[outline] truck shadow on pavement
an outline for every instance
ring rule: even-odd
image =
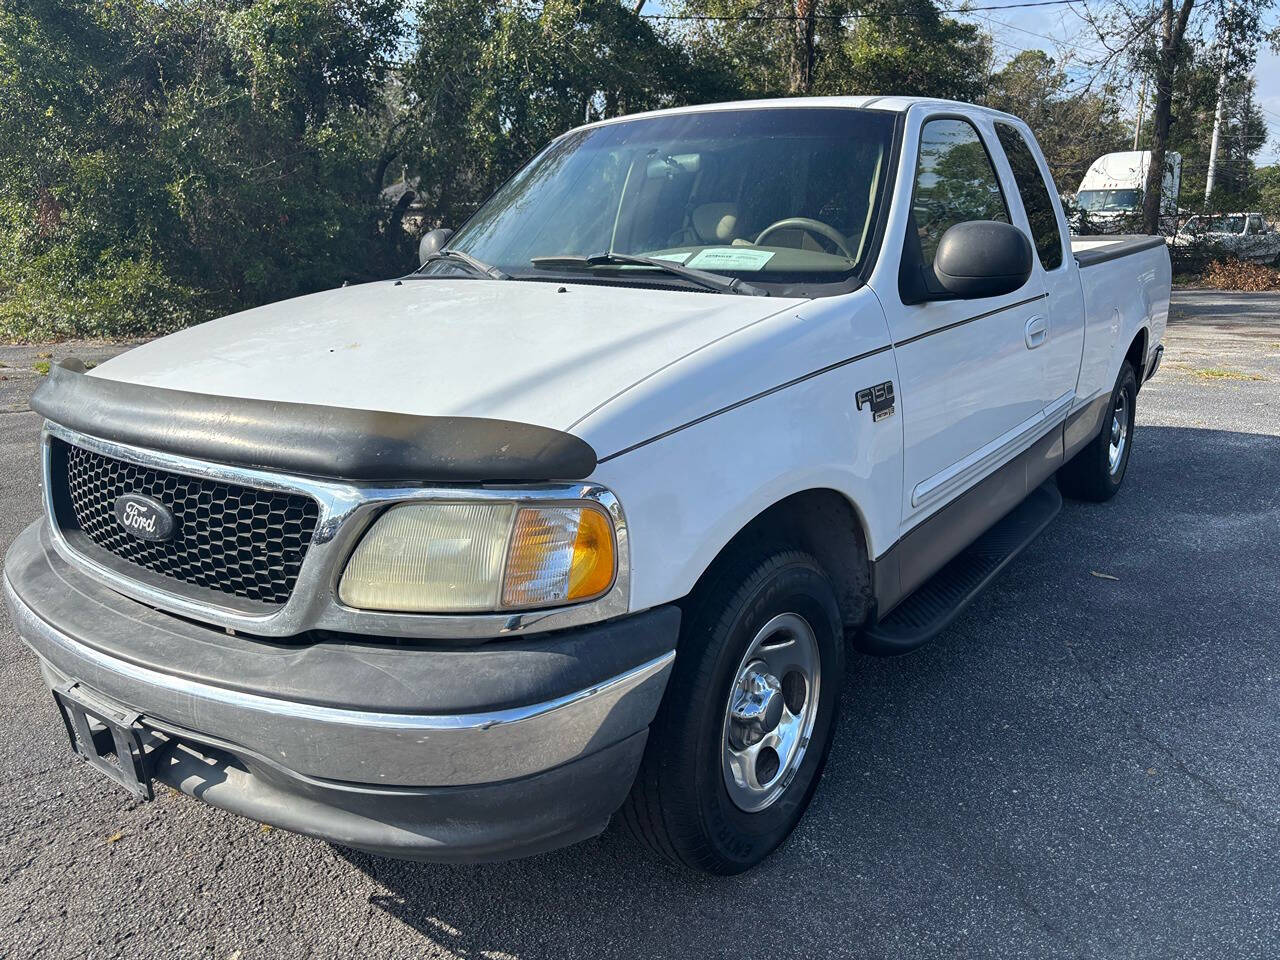
[[[370,924],[399,921],[452,955],[468,957],[627,956],[1024,955],[1186,955],[1192,943],[1214,942],[1217,957],[1255,952],[1248,945],[1280,941],[1280,844],[1280,712],[1276,708],[1280,658],[1280,436],[1140,425],[1126,487],[1107,505],[1068,503],[1057,520],[943,636],[913,656],[888,661],[855,655],[843,693],[844,711],[824,780],[797,833],[755,873],[715,880],[669,869],[649,859],[618,830],[554,854],[505,864],[446,866],[405,863],[334,848],[385,891],[371,896]]]

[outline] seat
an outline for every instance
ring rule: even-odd
[[[704,244],[725,243],[734,239],[738,234],[739,209],[735,202],[712,202],[697,206],[691,211],[690,220],[695,241]]]

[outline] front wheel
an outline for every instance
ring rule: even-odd
[[[1119,489],[1123,482],[1131,452],[1135,423],[1137,386],[1136,374],[1130,364],[1124,363],[1112,393],[1109,407],[1098,435],[1058,472],[1059,486],[1065,495],[1077,499],[1098,502],[1109,500]]]
[[[722,563],[690,601],[671,680],[651,732],[642,767],[620,818],[629,831],[657,854],[678,865],[720,875],[739,873],[759,863],[784,841],[805,811],[819,780],[831,742],[844,670],[843,631],[835,594],[827,575],[812,556],[794,549],[759,550]]]

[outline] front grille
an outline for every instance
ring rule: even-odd
[[[76,531],[97,548],[119,559],[179,582],[256,602],[277,605],[285,603],[291,595],[318,519],[318,502],[304,494],[264,490],[141,466],[51,438],[51,482],[57,522],[74,547],[86,549]],[[176,521],[171,539],[158,542],[140,539],[127,532],[114,516],[115,499],[126,493],[144,494],[159,501],[171,510]]]

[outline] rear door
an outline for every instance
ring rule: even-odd
[[[1039,274],[1047,296],[1041,311],[1045,323],[1028,328],[1027,342],[1041,386],[1040,396],[1047,419],[1052,419],[1066,413],[1075,396],[1084,342],[1084,298],[1074,261],[1065,245],[1066,225],[1053,198],[1051,178],[1037,148],[1033,148],[1027,134],[1009,122],[998,120],[993,124],[1008,170],[1004,174],[1012,178],[1029,234],[1036,252],[1033,274]]]
[[[1248,259],[1270,263],[1280,256],[1280,235],[1268,227],[1262,215],[1257,213],[1252,213],[1247,216],[1245,231],[1245,246],[1244,255]]]
[[[1002,296],[969,300],[945,299],[911,302],[921,278],[932,277],[933,258],[943,233],[954,224],[971,220],[998,220],[1027,228],[1015,219],[992,158],[990,125],[983,117],[935,112],[907,130],[918,129],[915,153],[904,151],[904,163],[914,163],[911,207],[905,223],[897,293],[901,304],[888,311],[899,374],[904,448],[903,530],[910,528],[1024,448],[1043,415],[1043,370],[1038,349],[1029,347],[1031,332],[1047,324],[1044,272],[1035,272],[1022,288]]]

